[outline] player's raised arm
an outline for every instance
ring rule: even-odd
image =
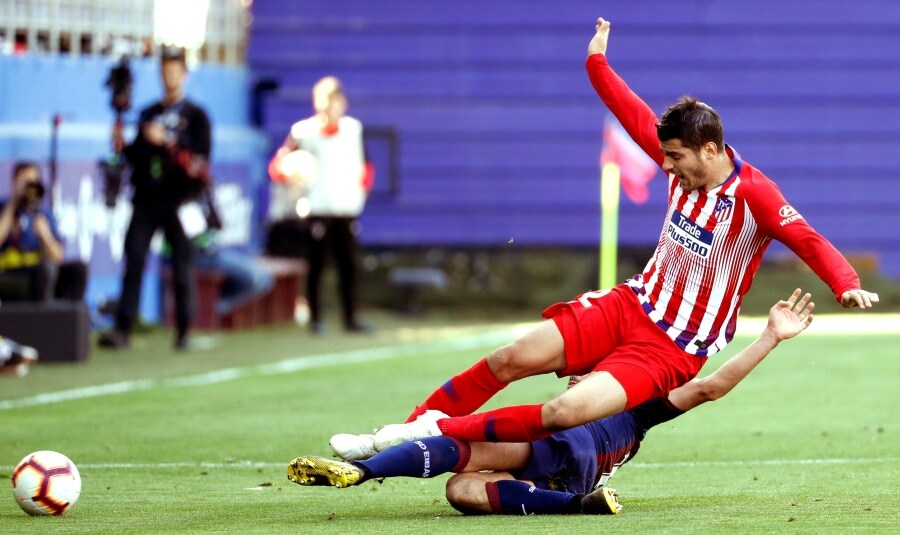
[[[598,18],[595,27],[595,34],[589,43],[588,48],[588,57],[595,54],[606,54],[610,26],[610,22],[602,18]]]
[[[870,308],[879,301],[878,294],[862,290],[859,276],[851,265],[835,246],[813,228],[807,220],[788,202],[775,184],[767,178],[761,175],[745,183],[753,186],[743,188],[742,193],[761,230],[770,237],[779,241],[788,247],[810,267],[822,281],[830,287],[836,299],[845,308],[859,307],[864,310]]]
[[[608,108],[616,117],[633,140],[661,167],[663,160],[663,154],[659,147],[659,141],[656,133],[657,117],[649,107],[627,85],[613,70],[607,62],[606,53],[610,28],[610,22],[598,17],[595,27],[595,33],[588,45],[588,55],[586,66],[592,85]]]
[[[669,393],[668,400],[679,409],[687,411],[705,402],[720,398],[729,392],[755,368],[781,341],[794,337],[808,327],[813,319],[814,302],[810,301],[811,296],[808,292],[801,297],[802,289],[796,289],[787,301],[779,301],[770,310],[767,325],[758,338],[746,348],[730,359],[710,375],[701,379],[695,379]]]

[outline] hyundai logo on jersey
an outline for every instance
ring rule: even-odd
[[[672,213],[667,232],[668,237],[685,249],[695,254],[704,258],[708,257],[713,239],[713,233],[701,227],[677,210]]]
[[[797,212],[792,206],[788,205],[783,205],[779,210],[779,215],[786,218],[797,214]]]
[[[803,219],[803,216],[798,213],[792,206],[788,205],[783,205],[779,210],[779,214],[783,219],[779,222],[782,227],[799,219]]]

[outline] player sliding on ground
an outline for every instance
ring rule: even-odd
[[[668,174],[668,206],[656,250],[642,273],[610,290],[586,293],[571,302],[555,304],[542,313],[547,320],[517,341],[495,351],[436,390],[401,424],[385,426],[376,434],[375,449],[426,436],[443,435],[470,441],[526,442],[633,408],[652,398],[661,397],[695,377],[707,358],[722,350],[733,337],[739,308],[769,244],[776,238],[796,253],[831,289],[843,307],[871,308],[879,296],[861,289],[859,277],[844,257],[785,200],[777,186],[724,143],[721,118],[711,107],[687,96],[667,109],[660,120],[611,68],[605,56],[610,24],[599,18],[588,48],[587,70],[594,88],[633,139]],[[559,377],[592,373],[588,378],[547,403],[507,407],[478,414],[471,414],[510,382],[534,375],[555,372]],[[412,420],[433,409],[424,419]]]
[[[556,433],[547,438],[529,443],[499,443],[469,442],[445,436],[435,436],[400,444],[376,454],[367,460],[339,461],[313,456],[298,457],[288,465],[288,479],[302,485],[329,485],[343,488],[374,479],[400,476],[429,478],[449,472],[458,473],[447,481],[446,496],[453,507],[466,514],[617,514],[621,509],[616,491],[605,486],[618,467],[633,458],[648,430],[704,403],[722,397],[731,390],[782,341],[794,337],[811,325],[814,303],[798,289],[785,301],[781,301],[771,308],[766,328],[754,342],[707,377],[693,380],[669,393],[667,397],[650,400],[620,414]],[[337,435],[331,442],[337,453],[346,458],[361,458],[372,452],[372,435]]]

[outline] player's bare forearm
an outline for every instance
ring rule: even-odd
[[[64,257],[64,253],[63,246],[53,238],[42,241],[44,254],[45,258],[52,263],[57,265],[61,263]]]
[[[43,215],[38,215],[35,219],[35,229],[42,246],[45,258],[54,264],[60,264],[64,256],[64,249],[62,244],[57,240],[53,234],[48,221]]]
[[[16,200],[12,195],[0,213],[0,243],[5,242],[9,236],[15,217]]]
[[[801,297],[802,290],[798,289],[785,301],[779,301],[770,310],[767,325],[758,338],[746,348],[730,359],[710,375],[701,379],[695,379],[683,386],[670,392],[668,398],[671,403],[685,412],[705,402],[721,398],[729,392],[753,370],[781,341],[792,338],[807,328],[813,320],[814,303],[810,301],[811,295],[807,293]]]

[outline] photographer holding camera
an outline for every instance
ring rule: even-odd
[[[164,93],[162,100],[142,110],[138,122],[136,139],[129,145],[125,145],[119,120],[113,130],[113,145],[116,152],[121,152],[131,168],[132,198],[133,210],[124,245],[125,263],[122,290],[117,309],[115,329],[102,335],[99,341],[101,346],[119,349],[128,347],[130,332],[138,311],[144,266],[151,239],[157,230],[162,229],[172,252],[172,266],[176,311],[176,329],[175,348],[187,349],[187,336],[192,314],[192,269],[193,247],[179,219],[179,210],[183,203],[196,197],[209,186],[210,179],[208,163],[211,145],[210,119],[202,108],[185,97],[184,88],[188,73],[183,49],[163,48],[160,69]]]
[[[64,251],[53,214],[41,205],[45,190],[37,163],[22,161],[13,166],[11,193],[8,198],[0,200],[0,288],[0,301],[43,301],[51,297],[50,288],[57,267],[62,263]]]

